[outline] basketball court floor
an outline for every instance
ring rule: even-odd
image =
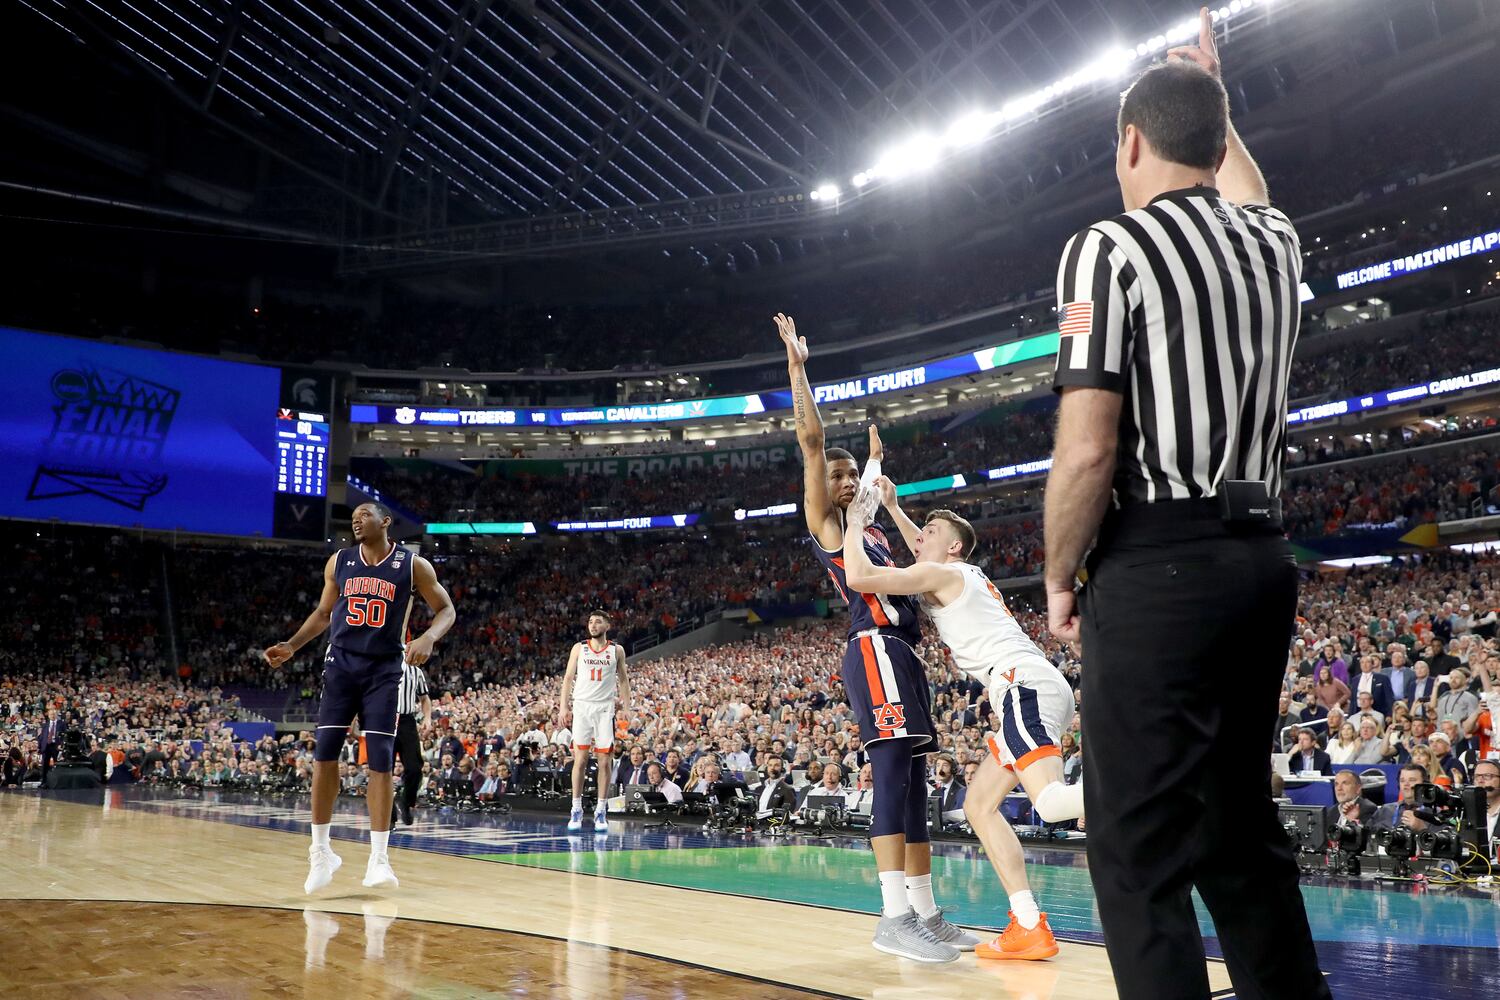
[[[947,966],[924,966],[880,955],[868,947],[880,898],[863,840],[794,837],[775,843],[703,832],[696,824],[649,831],[636,821],[612,821],[607,836],[566,834],[563,817],[422,812],[414,828],[398,827],[390,840],[400,888],[368,891],[359,884],[368,850],[363,802],[339,800],[333,845],[345,862],[330,887],[304,896],[308,816],[306,799],[130,788],[82,793],[0,793],[0,897],[6,898],[0,996],[148,998],[179,996],[433,997],[506,996],[592,998],[972,997],[1059,1000],[1114,996],[1083,857],[1061,850],[1031,852],[1033,885],[1064,947],[1051,962],[1007,964],[964,958]],[[1319,953],[1337,997],[1478,999],[1500,996],[1500,890],[1321,880],[1303,885]],[[1005,896],[976,846],[939,844],[934,859],[935,894],[957,923],[992,930],[1005,921]],[[1216,997],[1234,996],[1222,963],[1209,961]]]

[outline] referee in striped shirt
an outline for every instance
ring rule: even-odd
[[[422,780],[422,760],[418,725],[426,726],[431,719],[431,702],[427,677],[423,668],[403,661],[397,700],[398,717],[395,742],[396,753],[403,766],[403,778],[400,792],[393,805],[402,823],[409,826],[413,824],[413,810]]]
[[[1050,629],[1060,640],[1081,640],[1087,851],[1103,930],[1120,998],[1204,1000],[1209,994],[1203,944],[1189,894],[1195,886],[1211,913],[1238,997],[1317,999],[1331,996],[1317,966],[1294,861],[1269,792],[1270,762],[1264,733],[1270,730],[1296,609],[1298,569],[1281,527],[1279,495],[1289,368],[1299,322],[1300,255],[1297,235],[1287,216],[1270,207],[1263,177],[1231,126],[1207,9],[1197,46],[1177,49],[1138,79],[1121,101],[1116,168],[1126,212],[1074,235],[1063,251],[1057,300],[1063,311],[1055,387],[1061,394],[1054,460],[1045,496],[1046,580]],[[1075,575],[1092,539],[1085,587],[1075,596]]]

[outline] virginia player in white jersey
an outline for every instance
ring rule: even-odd
[[[988,739],[991,751],[966,792],[964,813],[983,844],[1011,900],[1011,923],[996,940],[976,947],[977,957],[1016,960],[1044,959],[1058,953],[1056,941],[1028,886],[1021,844],[998,807],[1018,782],[1024,787],[1041,819],[1051,823],[1082,816],[1082,785],[1064,785],[1058,740],[1075,707],[1069,684],[1017,624],[999,592],[978,567],[966,562],[977,542],[973,527],[952,511],[933,510],[920,530],[898,505],[894,485],[883,475],[851,502],[844,558],[848,586],[867,594],[917,594],[960,669],[984,683],[1001,718],[1001,731]],[[878,503],[885,505],[917,560],[908,568],[874,566],[858,541],[858,531],[873,518]]]
[[[571,714],[574,761],[572,777],[572,805],[568,830],[580,831],[582,823],[582,798],[590,749],[598,755],[598,796],[593,821],[596,834],[607,833],[607,789],[611,771],[610,762],[615,736],[615,707],[617,699],[622,707],[629,707],[630,692],[623,648],[607,638],[612,621],[606,611],[592,611],[587,621],[588,639],[573,646],[563,681],[559,705],[561,726],[568,727]]]

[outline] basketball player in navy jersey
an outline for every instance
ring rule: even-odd
[[[825,449],[823,426],[804,366],[809,354],[805,337],[798,337],[792,318],[777,313],[775,322],[787,351],[797,437],[804,457],[804,514],[816,554],[850,607],[851,619],[842,668],[844,685],[875,775],[871,836],[882,896],[882,913],[872,945],[879,951],[922,962],[949,962],[978,945],[978,939],[946,921],[932,893],[930,843],[926,819],[926,755],[938,749],[924,665],[914,651],[921,638],[918,600],[910,595],[859,594],[848,587],[844,572],[844,529],[847,509],[861,483],[880,476],[881,442],[874,426],[870,430],[870,455],[863,479],[852,455],[843,449]],[[893,566],[890,549],[882,530],[873,524],[864,531],[865,548],[875,566]]]
[[[371,823],[371,851],[363,886],[398,886],[387,855],[392,810],[394,746],[402,660],[420,666],[430,658],[434,645],[456,621],[451,597],[437,580],[431,563],[389,540],[390,512],[378,503],[365,503],[354,509],[351,522],[356,544],[333,554],[324,566],[324,586],[318,606],[294,636],[265,650],[266,661],[277,669],[308,642],[330,629],[316,735],[312,795],[312,845],[309,851],[310,871],[304,887],[308,894],[327,885],[342,862],[329,844],[333,806],[339,790],[338,759],[348,729],[357,715],[365,738],[369,778],[367,800]],[[424,634],[406,643],[406,631],[414,593],[419,593],[433,611],[433,621]]]

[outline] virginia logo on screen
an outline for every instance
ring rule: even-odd
[[[140,512],[150,498],[164,491],[168,477],[156,468],[181,398],[178,390],[122,372],[104,368],[63,369],[54,374],[50,385],[58,402],[54,409],[54,426],[46,447],[46,459],[36,469],[27,500],[44,500],[92,494]]]

